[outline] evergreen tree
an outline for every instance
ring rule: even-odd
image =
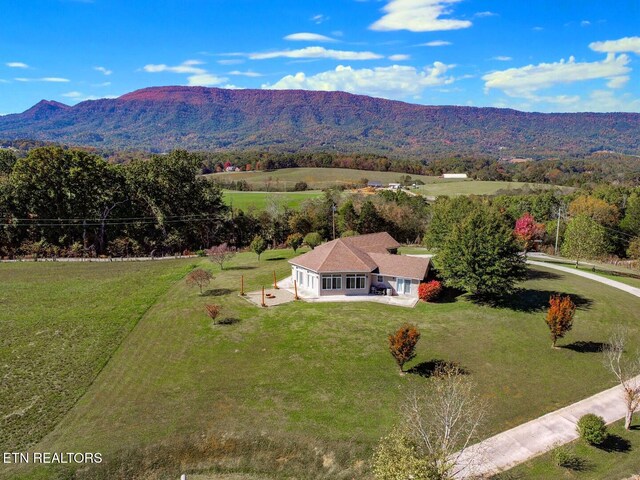
[[[377,233],[385,230],[385,221],[378,213],[373,203],[369,199],[363,203],[359,216],[357,231],[362,234]]]
[[[453,227],[451,234],[446,238],[438,255],[434,257],[435,263],[447,286],[461,289],[478,296],[496,296],[513,291],[517,281],[523,278],[525,272],[524,263],[510,226],[506,219],[493,209],[477,209]]]

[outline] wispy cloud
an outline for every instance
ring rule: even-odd
[[[164,72],[183,74],[188,74],[187,80],[189,86],[204,86],[219,85],[227,81],[227,78],[210,73],[206,69],[201,67],[205,63],[199,60],[188,60],[179,65],[171,66],[164,64],[149,64],[144,66],[143,70],[149,73],[166,73]]]
[[[78,91],[73,91],[69,92],[61,94],[62,98],[63,97],[74,99],[82,98],[84,95],[84,94]]]
[[[264,84],[263,89],[299,89],[329,91],[345,91],[357,94],[362,94],[394,99],[404,99],[419,95],[427,88],[449,84],[453,82],[454,78],[447,75],[448,70],[453,67],[436,61],[432,66],[419,70],[414,67],[396,65],[388,67],[378,67],[370,69],[355,69],[350,66],[339,66],[334,70],[327,71],[310,76],[302,72],[284,77],[274,84]]]
[[[452,43],[448,41],[439,40],[436,40],[432,41],[416,45],[419,46],[434,47],[447,46],[452,45]]]
[[[316,24],[321,24],[329,20],[331,18],[323,14],[317,14],[311,17],[311,21],[315,23]]]
[[[405,61],[410,59],[411,58],[410,55],[404,54],[395,54],[390,56],[389,55],[389,60],[396,61]]]
[[[493,59],[493,60],[505,62],[514,60],[513,59],[513,58],[509,56],[496,56],[491,58]]]
[[[497,13],[489,11],[482,11],[474,14],[475,17],[481,18],[485,18],[489,17],[500,16]]]
[[[101,66],[97,66],[93,68],[95,69],[94,70],[102,73],[107,76],[111,75],[113,72],[113,71],[106,68],[106,67]]]
[[[227,73],[230,75],[237,76],[244,76],[254,78],[260,77],[264,76],[264,75],[257,72],[249,71],[241,71],[235,70]]]
[[[314,46],[293,50],[284,50],[269,52],[248,54],[248,58],[255,60],[261,60],[277,58],[293,58],[298,59],[305,58],[347,60],[371,60],[384,58],[382,55],[366,51],[361,52],[353,51],[333,50],[318,46]]]
[[[472,27],[472,21],[441,17],[452,13],[450,6],[462,0],[390,0],[383,9],[384,15],[369,27],[370,29],[380,31],[389,31],[406,30],[414,32],[441,31],[461,29]]]
[[[71,81],[65,78],[57,77],[51,77],[31,78],[20,77],[15,79],[16,81],[25,83],[34,82],[40,82],[61,83],[66,83]]]
[[[631,52],[640,55],[640,37],[625,37],[617,40],[613,40],[593,42],[589,45],[591,49],[598,52],[613,53]]]
[[[236,65],[240,64],[245,63],[245,59],[220,59],[222,60],[217,60],[217,63],[221,65]]]
[[[99,83],[93,84],[91,85],[94,87],[106,87],[111,86],[111,82],[107,81]]]
[[[29,65],[25,63],[21,62],[9,62],[5,63],[6,66],[12,68],[16,68],[25,69],[29,68]]]
[[[322,42],[336,42],[336,40],[330,37],[323,35],[314,33],[304,32],[295,33],[285,36],[283,40],[294,41]]]

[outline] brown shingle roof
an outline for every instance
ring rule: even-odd
[[[387,232],[379,232],[381,233],[376,233],[343,238],[345,242],[365,252],[375,252],[384,253],[390,250],[399,248],[400,244]]]
[[[430,259],[426,258],[414,257],[376,253],[370,253],[369,255],[374,262],[378,265],[378,273],[382,275],[407,278],[417,280],[423,280],[427,275],[430,264]]]
[[[368,254],[341,239],[338,239],[319,246],[313,250],[289,261],[291,263],[320,273],[343,272],[371,272],[378,267]]]
[[[396,249],[401,245],[386,232],[373,234],[337,239],[326,243],[317,247],[313,250],[289,261],[289,263],[320,273],[332,273],[349,272],[368,273],[376,271],[383,275],[396,276],[420,280],[426,277],[429,266],[429,259],[389,254],[389,249]]]

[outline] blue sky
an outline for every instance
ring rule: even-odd
[[[424,104],[508,107],[529,111],[640,111],[640,0],[631,0],[355,0],[127,0],[2,0],[2,26],[0,30],[0,114],[22,112],[43,98],[73,104],[89,99],[118,96],[143,87],[166,85],[198,85],[228,88],[258,88],[340,90]]]

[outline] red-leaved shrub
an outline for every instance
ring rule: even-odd
[[[433,280],[428,282],[420,284],[418,290],[418,295],[420,299],[427,302],[432,301],[438,298],[441,293],[443,288],[441,282],[436,280]]]

